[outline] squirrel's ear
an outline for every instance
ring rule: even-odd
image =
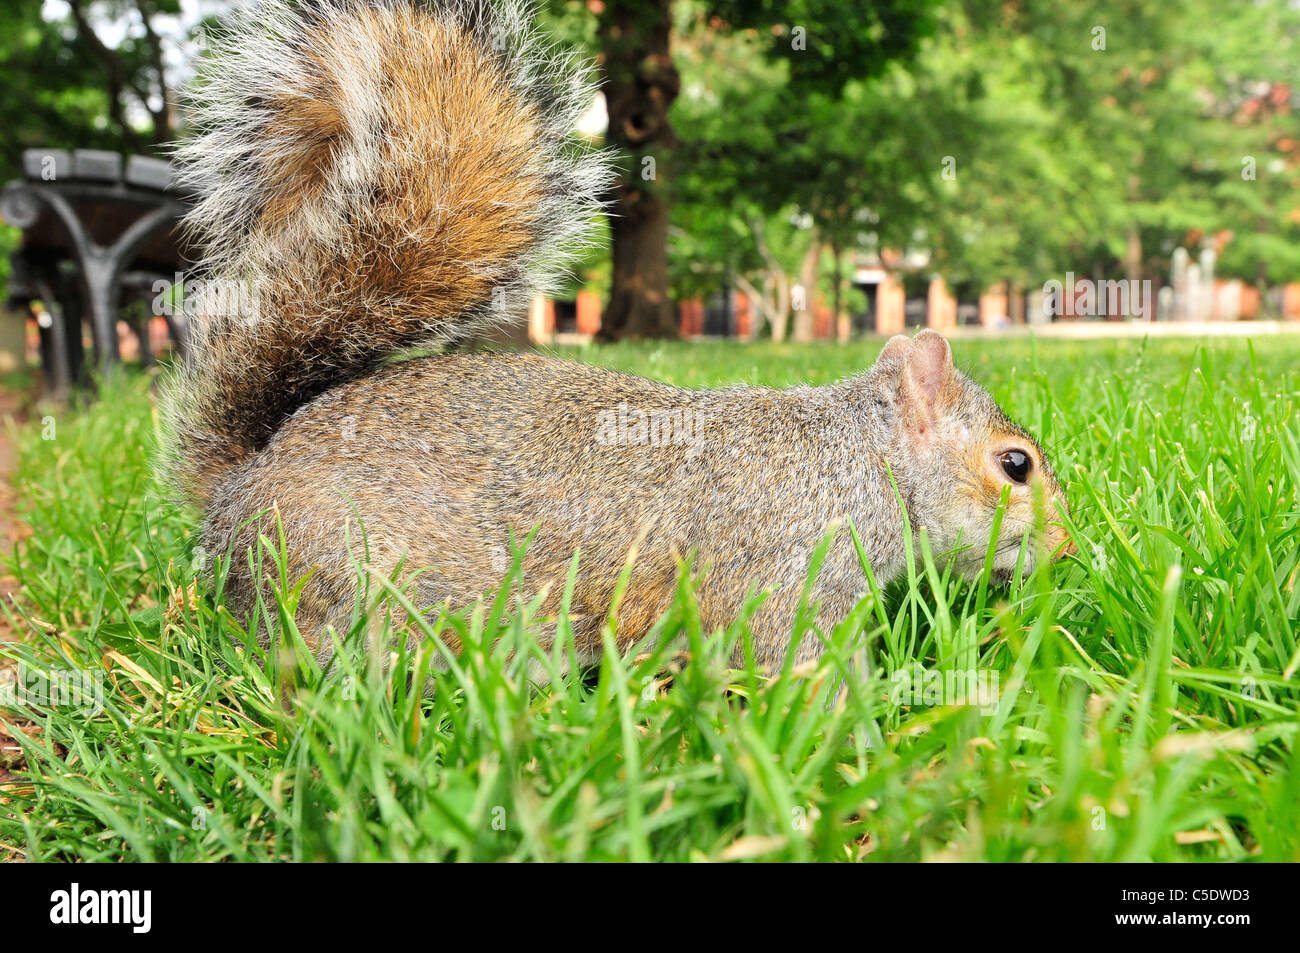
[[[892,336],[877,357],[877,363],[889,360],[903,360],[911,346],[911,340],[903,334]]]
[[[937,332],[928,329],[920,332],[911,342],[905,356],[900,391],[904,413],[918,433],[925,433],[934,418],[936,405],[940,395],[951,379],[954,370],[950,348],[945,338]]]

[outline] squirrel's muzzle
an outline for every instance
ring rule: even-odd
[[[1051,560],[1056,561],[1079,552],[1078,547],[1066,528],[1059,525],[1054,525],[1049,528],[1049,543],[1052,549]]]

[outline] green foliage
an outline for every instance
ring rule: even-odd
[[[1174,247],[1212,245],[1220,251],[1219,276],[1278,283],[1300,278],[1296,119],[1288,92],[1300,85],[1294,50],[1300,31],[1300,14],[1283,2],[1244,4],[1228,19],[1208,0],[1113,4],[966,0],[939,5],[914,55],[852,73],[831,87],[800,82],[805,65],[797,53],[770,62],[759,54],[775,41],[766,29],[733,36],[719,33],[705,16],[679,17],[678,59],[684,86],[672,116],[683,140],[677,165],[674,254],[679,275],[723,262],[750,275],[773,265],[757,256],[750,222],[760,213],[772,228],[808,230],[843,251],[917,250],[930,254],[928,270],[984,286],[1005,278],[1037,285],[1068,270],[1119,277],[1165,277]],[[800,251],[778,263],[789,274],[798,270]]]
[[[501,591],[456,614],[434,609],[417,623],[423,644],[393,654],[366,649],[365,632],[384,632],[405,591],[373,577],[371,623],[359,618],[328,675],[308,657],[291,622],[298,580],[289,579],[249,628],[220,608],[220,592],[189,543],[192,519],[159,496],[145,459],[154,417],[144,379],[110,382],[100,403],[21,431],[17,494],[32,534],[13,555],[26,642],[0,650],[34,669],[103,674],[102,710],[34,703],[21,713],[38,724],[23,745],[33,778],[7,787],[0,808],[0,844],[32,859],[132,860],[325,859],[1298,860],[1300,600],[1300,387],[1295,341],[958,341],[956,358],[1047,446],[1069,494],[1080,554],[998,589],[951,579],[942,555],[923,550],[919,570],[883,594],[864,567],[864,600],[833,633],[824,662],[766,677],[724,664],[745,620],[715,633],[701,629],[690,572],[645,646],[572,675],[565,613],[555,653],[538,650],[536,608],[519,600],[517,561]],[[828,382],[870,364],[879,343],[846,346],[625,345],[583,352],[584,359],[685,384]],[[981,707],[898,696],[899,677],[918,666],[946,677],[973,669],[998,675],[997,692]],[[267,651],[254,639],[270,614],[285,620],[281,645]],[[456,657],[439,644],[450,633],[467,645]],[[280,561],[278,540],[268,539],[264,558]]]
[[[912,56],[922,38],[934,28],[935,0],[878,0],[870,5],[844,0],[709,0],[704,7],[711,19],[716,18],[733,29],[746,29],[764,36],[762,48],[769,59],[789,64],[792,92],[798,96],[814,92],[833,96],[847,83],[876,75],[889,64]]]
[[[73,13],[43,4],[40,0],[17,0],[0,12],[0,85],[6,92],[0,99],[0,127],[6,131],[0,147],[0,180],[19,174],[22,150],[40,147],[105,149],[122,152],[148,152],[171,139],[171,115],[165,100],[172,95],[164,63],[165,40],[150,32],[161,17],[179,15],[180,0],[77,0],[71,7],[83,15],[80,28]],[[101,37],[115,36],[111,46]],[[104,29],[106,24],[117,24],[117,29]]]
[[[26,0],[0,13],[0,81],[6,92],[0,99],[0,127],[7,131],[0,146],[0,177],[7,179],[20,173],[22,149],[44,146],[120,149],[122,142],[119,132],[106,128],[106,98],[87,56],[72,42],[66,24],[45,22],[41,16],[41,2]]]
[[[678,297],[709,295],[738,276],[774,295],[778,270],[790,285],[811,242],[825,243],[842,253],[928,252],[926,271],[981,288],[1005,278],[1033,286],[1065,272],[1163,278],[1175,247],[1218,249],[1218,275],[1271,285],[1300,279],[1300,145],[1291,90],[1299,88],[1300,11],[1282,0],[1241,4],[1227,18],[1212,0],[1088,2],[965,0],[899,0],[870,4],[833,0],[790,3],[675,0],[673,52],[682,87],[670,113],[675,136],[651,147],[660,169],[653,190],[672,201],[669,239],[671,288]],[[0,16],[0,119],[8,133],[0,150],[0,173],[14,176],[22,148],[47,145],[145,151],[173,132],[170,113],[148,111],[179,77],[163,76],[141,10],[153,24],[176,13],[176,0],[81,0],[90,34],[60,10],[25,0]],[[557,41],[601,56],[596,16],[579,0],[548,0],[541,24]],[[604,241],[577,270],[578,279],[609,285]],[[627,54],[624,69],[650,69],[640,58]],[[92,40],[95,29],[115,40],[111,48]]]

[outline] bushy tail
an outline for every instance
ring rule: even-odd
[[[263,0],[237,13],[228,33],[214,40],[191,94],[196,135],[177,150],[181,177],[200,197],[187,222],[202,254],[202,282],[186,360],[166,400],[173,478],[184,492],[205,503],[230,469],[265,445],[293,410],[333,385],[365,372],[396,351],[419,345],[437,346],[521,316],[531,293],[548,289],[591,222],[607,179],[606,157],[571,140],[572,129],[593,95],[589,70],[572,56],[549,50],[534,29],[528,0]]]

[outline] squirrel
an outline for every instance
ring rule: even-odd
[[[746,386],[692,390],[533,353],[447,353],[447,345],[515,319],[533,295],[551,289],[601,209],[612,161],[570,135],[594,94],[591,66],[550,48],[534,27],[531,5],[517,0],[263,0],[236,13],[232,30],[213,41],[191,92],[196,133],[178,149],[181,178],[198,197],[187,221],[209,284],[240,282],[256,308],[199,308],[177,376],[163,392],[166,476],[202,512],[201,545],[209,554],[228,554],[225,605],[247,616],[278,581],[278,569],[254,564],[259,534],[284,540],[290,586],[304,579],[295,624],[318,653],[328,653],[327,631],[348,632],[360,593],[357,566],[407,576],[419,610],[469,606],[500,585],[516,541],[536,530],[522,561],[523,586],[556,615],[575,552],[579,562],[570,608],[579,660],[595,660],[621,571],[635,553],[615,621],[620,652],[645,636],[673,600],[683,559],[695,554],[700,618],[707,630],[730,624],[757,592],[769,592],[748,621],[757,664],[778,668],[792,648],[801,660],[819,657],[822,641],[811,634],[790,645],[812,553],[832,533],[825,561],[811,588],[816,629],[826,634],[865,595],[867,584],[849,522],[882,586],[906,573],[909,532],[974,578],[994,545],[993,574],[1008,581],[1035,520],[1035,495],[1065,510],[1062,490],[1039,444],[954,364],[946,338],[931,330],[890,339],[872,367],[834,385],[783,390]],[[1058,555],[1074,546],[1060,523],[1048,523],[1041,551]],[[996,543],[989,542],[1002,495],[1008,496]],[[442,353],[394,360],[417,346]]]

